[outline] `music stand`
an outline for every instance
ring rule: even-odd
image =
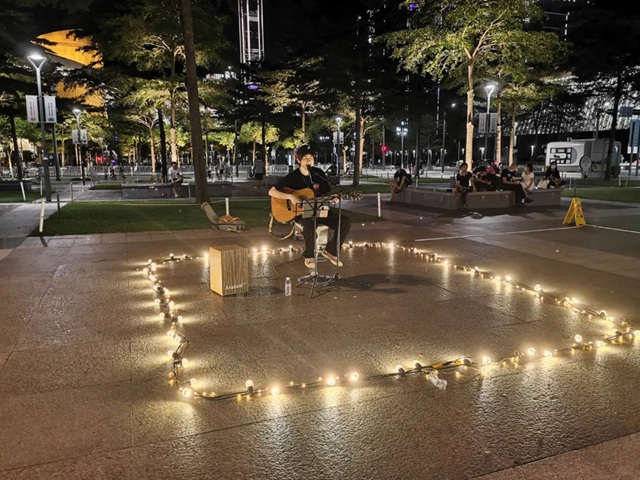
[[[311,283],[311,297],[313,299],[318,290],[328,287],[353,286],[351,287],[369,288],[370,285],[349,280],[342,279],[340,276],[340,253],[341,249],[340,242],[341,221],[342,213],[342,192],[338,194],[338,227],[335,233],[337,236],[337,246],[335,272],[333,275],[320,275],[318,272],[318,247],[317,220],[320,209],[318,198],[308,199],[303,199],[303,211],[307,211],[308,218],[313,218],[314,240],[314,269],[309,275],[303,276],[298,278],[297,287],[307,283]],[[306,210],[304,202],[310,207]]]

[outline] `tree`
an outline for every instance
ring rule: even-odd
[[[263,123],[257,122],[248,122],[243,124],[240,130],[239,137],[240,143],[248,143],[252,144],[252,163],[255,164],[256,152],[256,144],[263,144]],[[265,129],[264,136],[265,145],[273,144],[279,140],[279,130],[274,126],[270,124],[264,124]]]
[[[465,85],[467,100],[466,139],[465,161],[472,166],[474,121],[474,105],[476,70],[517,49],[538,44],[551,33],[527,30],[543,13],[534,2],[523,0],[442,0],[438,2],[418,0],[411,21],[412,27],[385,36],[386,43],[392,50],[392,57],[398,60],[401,66],[407,70],[447,81],[452,85]]]

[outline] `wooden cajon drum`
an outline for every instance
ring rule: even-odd
[[[248,292],[249,288],[248,261],[248,249],[235,245],[224,245],[226,246],[210,247],[209,257],[210,275],[210,289],[222,296],[231,295]]]

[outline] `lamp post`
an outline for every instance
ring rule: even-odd
[[[400,126],[396,127],[396,132],[401,138],[401,158],[400,162],[402,167],[404,168],[404,138],[407,134],[408,133],[408,129],[406,126],[406,122],[402,120]]]
[[[443,107],[443,124],[442,141],[442,145],[440,158],[441,168],[441,172],[444,172],[445,164],[445,155],[446,151],[445,147],[446,137],[446,119],[447,109]],[[450,108],[455,108],[456,103],[452,103]]]
[[[341,142],[341,131],[340,126],[342,122],[342,117],[336,115],[335,120],[337,126],[336,141],[336,149],[335,147],[336,155],[336,172],[340,172],[339,164],[339,160],[340,156],[339,154]]]
[[[484,87],[487,94],[487,115],[485,127],[485,143],[483,153],[487,152],[488,142],[488,135],[490,122],[489,118],[490,110],[491,96],[496,88],[494,84],[489,84]]]
[[[40,164],[43,168],[45,188],[45,193],[46,201],[51,202],[51,186],[48,159],[45,159],[46,155],[45,113],[44,100],[42,93],[41,72],[41,68],[46,61],[46,58],[38,54],[34,54],[27,57],[30,64],[34,67],[36,74],[38,93],[38,106],[41,130],[42,151]]]
[[[82,149],[81,132],[80,117],[83,111],[79,109],[74,107],[73,112],[76,117],[77,122],[78,138],[77,153],[78,151],[77,159],[79,161],[81,168],[82,184],[85,185],[85,168],[84,161],[82,157]]]

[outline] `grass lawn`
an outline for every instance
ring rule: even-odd
[[[617,201],[621,202],[640,203],[640,188],[636,187],[601,187],[581,188],[578,186],[576,194],[579,198],[599,200]],[[574,189],[565,189],[562,193],[562,197],[574,197]]]
[[[122,186],[120,182],[103,182],[99,183],[96,183],[94,186],[90,187],[90,190],[122,190]]]
[[[4,191],[0,193],[0,203],[24,203],[23,197],[21,192]],[[27,200],[27,202],[32,202],[42,197],[38,192],[25,192]]]
[[[198,205],[187,203],[175,204],[144,202],[128,203],[116,202],[102,203],[86,202],[75,202],[65,206],[60,214],[55,213],[44,222],[44,235],[62,235],[125,232],[206,229],[212,228]],[[270,203],[268,199],[253,200],[230,199],[230,213],[246,222],[247,227],[267,227],[270,210]],[[355,222],[378,221],[383,219],[363,214],[349,213],[349,217]],[[223,215],[225,211],[224,200],[211,202],[218,215]]]

